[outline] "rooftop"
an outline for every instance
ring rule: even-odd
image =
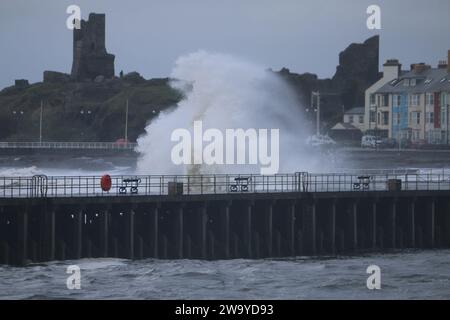
[[[363,107],[357,107],[350,109],[345,112],[346,115],[350,115],[355,114],[361,115],[364,114],[365,110],[364,112],[365,108]]]
[[[447,69],[441,68],[422,68],[419,70],[412,70],[403,74],[398,78],[391,81],[380,88],[376,93],[418,93],[427,92],[446,91],[450,91],[450,74]]]

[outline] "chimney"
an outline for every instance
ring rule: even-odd
[[[439,69],[447,69],[447,61],[445,60],[440,60],[437,67]]]
[[[383,76],[385,77],[394,79],[400,76],[401,70],[401,66],[402,66],[397,59],[388,59],[383,65]]]
[[[447,65],[447,70],[450,74],[450,50],[448,50],[448,54]]]
[[[411,64],[411,70],[415,72],[416,73],[422,73],[422,72],[431,68],[430,65],[426,65],[426,64],[422,62],[420,63]]]

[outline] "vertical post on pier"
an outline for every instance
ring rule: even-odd
[[[176,211],[176,233],[175,231],[176,236],[176,240],[177,244],[176,243],[177,255],[176,253],[177,258],[182,259],[183,257],[183,245],[184,247],[183,240],[183,232],[184,234],[183,226],[184,206],[184,204],[181,204]]]
[[[289,212],[288,213],[288,233],[290,256],[295,256],[295,211],[296,207],[295,202],[291,202],[288,207]]]
[[[131,210],[128,215],[128,237],[127,241],[128,257],[130,259],[134,259],[134,240],[135,236],[134,235],[135,231],[134,227],[135,211]]]
[[[317,252],[317,240],[316,235],[317,231],[316,220],[316,204],[314,200],[313,201],[305,203],[303,207],[304,208],[303,217],[303,230],[302,234],[304,237],[304,247],[307,254],[315,255]]]
[[[47,213],[46,211],[45,213],[47,216],[46,223],[47,221],[48,233],[47,239],[48,243],[48,253],[46,258],[49,262],[55,259],[55,209],[53,208]]]
[[[415,199],[414,199],[409,203],[408,212],[409,210],[410,230],[410,244],[411,248],[415,248],[416,244],[415,239],[416,238],[415,233],[415,211],[416,206]]]
[[[311,237],[312,247],[311,247],[313,256],[314,255],[316,255],[317,251],[317,236],[316,238],[317,230],[317,223],[316,214],[317,216],[316,209],[316,204],[314,201],[310,206],[309,208],[311,216]]]
[[[377,203],[376,198],[373,203],[372,201],[372,209],[370,222],[371,230],[372,249],[375,249],[377,245]]]
[[[108,235],[109,215],[109,211],[105,209],[100,218],[100,243],[101,253],[100,253],[102,257],[107,257],[108,255]]]
[[[332,200],[331,207],[330,228],[331,228],[330,232],[331,242],[331,250],[332,254],[335,254],[336,252],[336,210],[337,202],[336,200]]]
[[[317,229],[316,209],[316,205],[315,201],[312,205],[312,213],[311,211],[312,217],[312,251],[314,255],[317,253],[316,243],[317,243],[316,237]]]
[[[392,248],[396,249],[396,233],[397,207],[397,199],[394,198],[391,204],[391,215],[390,220],[391,218],[391,224],[390,229],[391,227],[392,244]]]
[[[253,202],[252,204],[251,202],[246,205],[244,215],[244,235],[243,235],[246,254],[247,257],[250,258],[252,257],[252,246],[251,242],[252,238],[252,210]]]
[[[433,248],[434,248],[435,244],[435,220],[436,204],[436,200],[433,198],[430,203],[429,205],[430,207],[429,217],[430,221],[429,222],[430,226],[429,227],[429,237],[430,247]]]
[[[20,210],[18,214],[18,257],[17,261],[18,265],[23,266],[26,264],[27,256],[28,252],[28,214],[27,209],[23,208],[20,208]]]
[[[159,231],[159,227],[158,222],[159,224],[159,205],[157,205],[153,210],[151,216],[150,214],[151,224],[151,239],[152,253],[152,257],[157,258],[159,257],[158,248],[159,244],[158,243],[159,234],[158,236]]]
[[[201,206],[200,211],[200,216],[201,232],[200,236],[201,240],[201,257],[202,259],[206,259],[207,253],[207,248],[206,244],[207,238],[207,223],[208,219],[207,212],[207,207],[206,203]]]
[[[81,209],[80,209],[75,213],[74,217],[75,221],[74,226],[74,237],[75,259],[80,259],[82,256],[82,231],[83,217],[83,213]]]
[[[353,228],[352,237],[353,242],[352,244],[353,250],[357,250],[358,246],[358,239],[357,220],[358,205],[357,201],[353,201],[352,206],[352,230]]]
[[[230,208],[231,204],[230,203],[226,203],[223,209],[222,216],[222,221],[221,225],[223,229],[222,230],[222,239],[224,247],[224,256],[226,259],[230,258]]]
[[[267,207],[267,209],[265,219],[265,225],[267,244],[267,253],[268,257],[272,257],[273,245],[273,202],[270,202]]]

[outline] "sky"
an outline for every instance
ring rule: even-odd
[[[115,54],[116,73],[138,71],[146,78],[165,77],[169,75],[177,58],[182,55],[200,50],[232,54],[275,70],[285,67],[296,73],[313,72],[323,78],[332,76],[338,64],[338,54],[352,42],[361,42],[376,34],[380,35],[380,64],[388,58],[398,58],[407,69],[411,63],[426,62],[436,66],[439,60],[447,59],[447,51],[450,47],[450,1],[445,0],[261,0],[8,0],[0,0],[0,88],[14,84],[14,79],[27,79],[32,83],[41,81],[44,69],[70,73],[72,61],[72,31],[66,28],[66,21],[69,16],[66,12],[68,6],[74,4],[80,6],[83,19],[87,19],[90,12],[106,13],[106,45],[109,53]],[[379,5],[381,9],[381,30],[369,30],[366,25],[368,5]]]

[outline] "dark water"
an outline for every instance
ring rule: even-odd
[[[116,259],[85,259],[74,261],[57,262],[20,268],[0,266],[0,298],[7,299],[450,299],[450,250],[435,251],[407,252],[354,257],[273,259],[267,260],[233,260],[211,261],[189,260],[152,260],[132,261]],[[367,277],[366,270],[368,265],[378,265],[381,269],[381,290],[368,290],[366,284]],[[81,268],[81,290],[69,290],[66,285],[67,273],[67,266],[76,264]]]

